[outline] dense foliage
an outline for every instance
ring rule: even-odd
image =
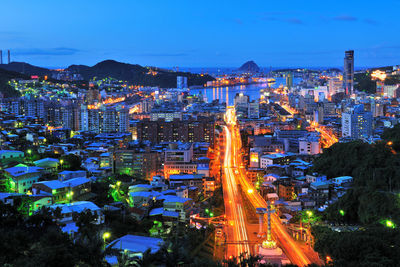
[[[396,153],[398,142],[392,144],[387,140],[400,140],[399,126],[387,131],[382,136],[384,140],[375,144],[370,144],[357,141],[346,143],[338,143],[327,149],[314,162],[314,170],[327,175],[330,178],[346,175],[354,176],[354,185],[339,200],[328,207],[323,214],[326,221],[342,225],[356,224],[362,227],[352,229],[352,231],[337,232],[325,227],[317,226],[313,227],[313,234],[316,239],[315,250],[324,256],[330,256],[335,266],[396,266],[399,261],[400,247],[398,226],[400,225],[400,197],[398,193],[400,189],[400,156]]]
[[[8,82],[12,79],[21,78],[27,78],[26,76],[16,72],[4,70],[5,69],[0,68],[0,93],[5,97],[17,97],[20,95],[18,91],[13,88],[14,87],[10,86]]]
[[[80,65],[73,65],[67,68],[73,73],[80,73],[86,81],[95,77],[101,79],[111,77],[116,79],[130,82],[135,85],[168,87],[173,89],[177,84],[176,76],[184,76],[188,78],[188,85],[202,85],[209,81],[215,80],[214,78],[208,75],[193,74],[186,72],[175,72],[154,67],[148,68],[135,64],[128,64],[119,62],[112,60],[105,60],[91,67]],[[158,73],[154,75],[149,74],[150,69]]]
[[[16,207],[10,205],[6,205],[0,202],[0,234],[2,238],[2,242],[0,242],[0,266],[101,266],[105,265],[104,260],[103,242],[99,236],[91,232],[87,234],[90,231],[84,231],[85,227],[80,227],[79,237],[73,242],[68,235],[62,232],[54,219],[61,215],[58,211],[52,212],[48,209],[42,209],[40,212],[28,217],[19,212]],[[84,219],[79,219],[78,225],[84,225]]]
[[[358,141],[346,143],[337,143],[325,150],[323,154],[314,161],[314,171],[324,174],[331,178],[348,175],[354,177],[354,186],[366,186],[373,189],[394,191],[400,189],[400,157],[392,152],[390,147],[386,143],[382,142],[375,144],[370,144]]]
[[[398,124],[393,127],[394,128],[387,128],[380,137],[387,143],[392,142],[392,147],[396,152],[400,152],[400,124]]]
[[[355,73],[354,78],[354,86],[355,90],[360,91],[360,92],[363,91],[368,93],[373,94],[376,92],[376,81],[372,80],[371,77],[370,73],[366,73],[363,72],[359,73]]]
[[[400,231],[396,229],[391,229],[380,227],[368,228],[363,230],[350,232],[336,232],[326,227],[316,226],[312,230],[314,236],[316,236],[315,248],[324,258],[329,257],[333,260],[335,266],[397,266],[400,261]]]

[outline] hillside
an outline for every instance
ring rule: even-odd
[[[215,80],[211,75],[203,75],[186,72],[175,72],[155,67],[145,67],[135,64],[130,64],[119,62],[112,60],[105,60],[91,67],[84,65],[71,65],[65,70],[81,74],[84,80],[90,80],[95,77],[100,79],[110,77],[120,80],[127,81],[134,85],[153,86],[158,86],[166,88],[170,87],[171,88],[176,87],[176,76],[184,76],[188,78],[188,85],[202,85],[209,81]],[[52,71],[48,69],[35,66],[21,62],[11,62],[13,63],[0,65],[0,69],[17,72],[28,75],[40,75],[38,76],[50,75]]]
[[[100,78],[112,77],[121,80],[128,81],[135,85],[168,87],[176,87],[176,76],[184,76],[188,77],[188,85],[202,85],[209,81],[214,80],[214,78],[208,75],[193,74],[188,72],[175,72],[154,67],[145,67],[135,64],[131,64],[123,63],[112,60],[105,60],[91,67],[83,65],[71,65],[66,69],[72,72],[81,74],[85,80],[89,80],[95,77]]]
[[[4,69],[4,70],[16,72],[29,75],[40,75],[38,76],[48,75],[50,72],[50,70],[45,68],[39,67],[23,62],[12,62],[9,64],[0,64],[0,69]]]
[[[14,79],[21,78],[26,79],[29,77],[18,72],[8,71],[0,68],[0,93],[5,97],[15,97],[19,96],[19,92],[9,85],[8,82],[9,80]]]

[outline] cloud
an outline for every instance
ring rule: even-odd
[[[239,25],[243,24],[243,21],[241,19],[237,18],[236,17],[233,21],[237,24],[241,24]]]
[[[81,50],[73,48],[61,47],[57,47],[59,48],[50,48],[46,49],[40,48],[18,49],[13,50],[13,54],[17,55],[30,56],[66,56],[73,55],[77,53],[81,52]]]
[[[303,21],[300,19],[295,17],[289,18],[280,18],[272,16],[263,16],[261,19],[265,21],[276,21],[285,22],[290,24],[294,24],[298,25],[303,24]]]
[[[364,19],[363,22],[364,22],[371,25],[378,25],[379,24],[376,20],[368,18],[366,19]]]
[[[184,57],[189,55],[186,53],[180,52],[182,53],[146,53],[138,54],[137,56],[154,57]]]
[[[285,21],[291,24],[303,24],[303,21],[297,18],[288,18],[290,19],[286,19]]]
[[[26,41],[26,36],[20,32],[14,31],[0,31],[0,41],[7,43],[8,42],[22,42]]]
[[[279,19],[275,17],[267,16],[265,16],[261,18],[262,20],[267,21],[278,21]]]
[[[355,17],[350,15],[340,15],[335,17],[334,16],[333,20],[340,21],[356,21],[359,19]]]

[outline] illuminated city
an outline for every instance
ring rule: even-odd
[[[400,37],[396,32],[400,2],[391,0],[379,5],[356,1],[251,1],[113,1],[18,1],[4,0],[0,41],[0,256],[0,266],[96,266],[236,267],[400,266]]]

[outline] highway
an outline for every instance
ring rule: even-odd
[[[244,213],[242,200],[238,189],[232,163],[232,148],[229,144],[231,143],[231,133],[226,125],[224,128],[225,134],[225,138],[224,169],[224,174],[222,179],[225,209],[225,211],[227,222],[227,243],[226,254],[227,258],[233,257],[237,257],[244,253],[251,253],[249,245],[246,242],[248,238]]]
[[[250,181],[248,181],[244,170],[241,166],[243,166],[242,159],[240,152],[241,144],[240,132],[236,124],[236,117],[234,109],[227,109],[225,121],[226,119],[227,126],[225,126],[226,143],[225,144],[225,171],[227,174],[228,185],[224,184],[223,187],[234,188],[230,194],[237,194],[237,188],[236,184],[240,183],[244,191],[247,192],[248,198],[254,208],[261,207],[268,207],[266,202],[257,191]],[[292,263],[302,267],[312,263],[301,249],[287,232],[285,228],[281,223],[277,215],[273,214],[271,218],[272,226],[272,235],[278,244]],[[245,225],[241,224],[241,219],[237,217],[238,215],[233,214],[234,223],[239,222],[237,232],[243,231],[241,228],[245,229]],[[229,196],[229,199],[237,199],[234,197]],[[233,204],[234,214],[236,205]],[[229,203],[231,209],[232,203]],[[233,161],[234,165],[230,165]]]

